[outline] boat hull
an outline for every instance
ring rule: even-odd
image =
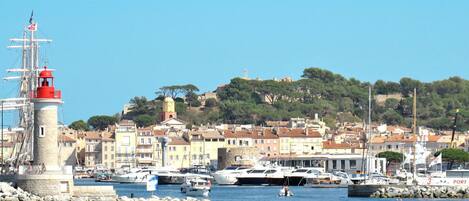
[[[285,183],[285,179],[283,178],[278,178],[260,177],[237,177],[238,182],[236,183],[239,185],[284,185]]]

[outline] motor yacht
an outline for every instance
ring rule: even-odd
[[[303,186],[306,182],[306,178],[311,178],[316,177],[323,172],[323,168],[299,168],[290,173],[285,175],[287,185],[296,186]]]
[[[217,171],[214,173],[212,173],[212,175],[216,183],[220,185],[233,185],[237,183],[237,176],[243,173],[246,173],[249,169],[249,167],[241,166],[229,166],[222,170]]]
[[[180,189],[182,193],[186,193],[187,196],[202,197],[208,197],[211,189],[211,184],[210,180],[202,179],[204,178],[194,177],[186,177],[184,182],[181,184],[181,188]]]
[[[286,184],[285,175],[290,173],[294,170],[293,169],[289,167],[260,167],[258,168],[254,168],[246,172],[241,174],[236,177],[238,181],[237,184],[242,185],[282,185]]]

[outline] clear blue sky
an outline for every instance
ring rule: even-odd
[[[130,1],[118,0],[36,1],[16,0],[12,1],[0,1],[0,69],[19,64],[18,52],[4,48],[9,43],[8,38],[21,36],[22,27],[26,25],[32,8],[39,25],[40,35],[54,39],[53,45],[46,45],[45,55],[51,68],[58,69],[56,86],[63,90],[64,103],[61,118],[67,123],[77,119],[85,119],[96,114],[113,114],[120,111],[131,97],[143,95],[153,99],[155,90],[164,85],[193,83],[204,91],[213,90],[219,85],[229,82],[230,78],[242,75],[244,69],[248,69],[250,77],[268,78],[289,76],[298,79],[305,67],[320,67],[365,81],[374,81],[380,79],[398,81],[403,75],[426,81],[442,79],[455,75],[469,79],[469,1],[349,1],[328,1],[296,0],[292,1],[260,0],[215,1]],[[1,81],[1,96],[13,95],[15,86]]]

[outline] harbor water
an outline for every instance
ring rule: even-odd
[[[279,186],[223,186],[213,185],[210,195],[207,199],[214,201],[270,201],[279,200],[302,201],[310,201],[314,200],[321,201],[336,201],[341,200],[362,201],[380,201],[391,200],[395,201],[396,199],[358,198],[349,198],[347,195],[347,188],[307,188],[300,186],[289,186],[295,196],[291,197],[279,197],[278,193],[281,187]],[[143,184],[124,184],[101,182],[95,182],[94,180],[86,179],[82,179],[80,180],[75,180],[75,185],[112,185],[119,196],[125,196],[130,197],[131,193],[133,193],[134,197],[141,197],[148,198],[153,194],[146,191],[146,186]],[[181,198],[186,198],[185,194],[181,193],[179,185],[159,185],[157,191],[153,193],[155,195],[159,197],[163,197],[167,196]],[[421,201],[426,199],[403,199],[408,201],[417,200]],[[441,201],[445,199],[437,199]]]

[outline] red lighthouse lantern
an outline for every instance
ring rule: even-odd
[[[52,74],[52,71],[48,70],[46,66],[45,65],[44,70],[43,69],[40,73],[38,79],[38,85],[35,98],[54,99],[60,99],[61,97],[61,91],[57,90],[57,92],[54,87],[54,78]]]

